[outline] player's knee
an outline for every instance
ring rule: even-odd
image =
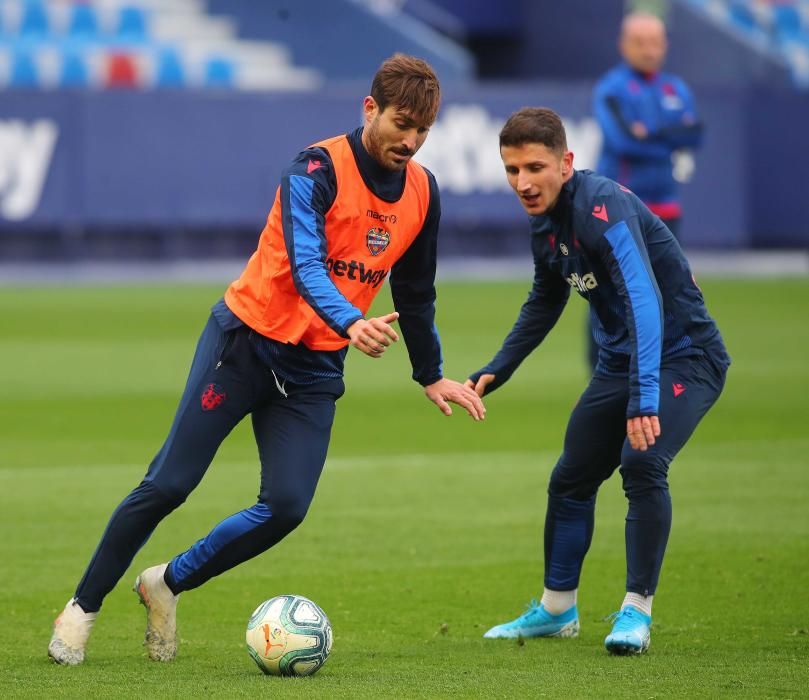
[[[634,450],[625,454],[620,468],[625,494],[630,497],[634,494],[653,490],[668,489],[667,473],[669,464],[659,457],[654,455],[649,455]]]
[[[190,491],[186,489],[169,484],[167,485],[158,485],[153,481],[144,480],[130,495],[130,500],[134,500],[147,506],[164,510],[166,514],[172,511],[182,504],[187,498]]]
[[[575,470],[568,469],[561,460],[553,470],[549,481],[548,492],[549,496],[561,498],[572,498],[578,500],[587,500],[596,494],[600,483],[589,480],[575,477]]]
[[[310,499],[291,496],[277,496],[264,501],[269,509],[276,527],[280,527],[288,533],[298,527],[304,520],[310,504]]]
[[[161,492],[162,496],[166,503],[171,504],[173,509],[184,503],[193,489],[189,488],[184,484],[176,483],[178,484],[169,484],[165,485],[161,484],[157,489]]]

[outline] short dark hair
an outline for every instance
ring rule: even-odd
[[[539,107],[523,107],[510,116],[500,132],[499,139],[500,147],[508,146],[515,147],[530,143],[536,143],[544,145],[550,150],[560,154],[567,150],[566,132],[561,119],[557,113],[550,109]]]
[[[426,126],[432,125],[436,118],[440,103],[440,88],[438,78],[430,65],[423,60],[406,54],[396,53],[382,63],[373,80],[370,94],[382,111],[391,106],[407,113],[416,121]]]

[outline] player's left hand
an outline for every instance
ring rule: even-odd
[[[661,435],[661,428],[658,416],[644,416],[631,418],[627,420],[627,436],[632,448],[641,451],[645,451],[651,446],[655,444],[655,438]]]
[[[443,378],[424,388],[426,396],[447,416],[453,415],[449,402],[454,403],[464,408],[475,421],[482,421],[485,417],[486,409],[481,399],[473,389],[453,380]]]

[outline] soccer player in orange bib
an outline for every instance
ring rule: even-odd
[[[257,503],[221,521],[207,535],[168,562],[146,569],[135,581],[135,591],[148,612],[145,644],[152,660],[169,661],[177,654],[176,611],[178,595],[271,548],[304,520],[324,465],[337,401],[344,392],[343,367],[348,345],[377,359],[399,338],[391,324],[398,319],[417,383],[445,415],[453,413],[449,403],[459,404],[475,421],[484,419],[485,408],[474,390],[442,376],[441,347],[434,323],[436,247],[441,202],[433,175],[412,160],[435,120],[440,102],[440,86],[431,66],[419,59],[397,53],[382,64],[363,103],[364,127],[310,146],[298,155],[284,173],[258,247],[239,279],[232,283],[213,310],[200,339],[181,401],[169,434],[142,481],[115,510],[77,590],[55,622],[48,653],[58,664],[81,664],[91,628],[102,603],[160,521],[184,501],[201,480],[224,438],[250,413],[261,462],[261,484]],[[390,282],[395,312],[368,319],[368,309],[386,277]]]

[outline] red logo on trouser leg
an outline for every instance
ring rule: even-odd
[[[681,383],[673,383],[672,385],[674,397],[679,397],[682,393],[686,391],[686,386]]]
[[[211,383],[212,384],[208,384],[201,396],[201,406],[203,411],[211,411],[216,409],[224,403],[228,395],[220,385]]]

